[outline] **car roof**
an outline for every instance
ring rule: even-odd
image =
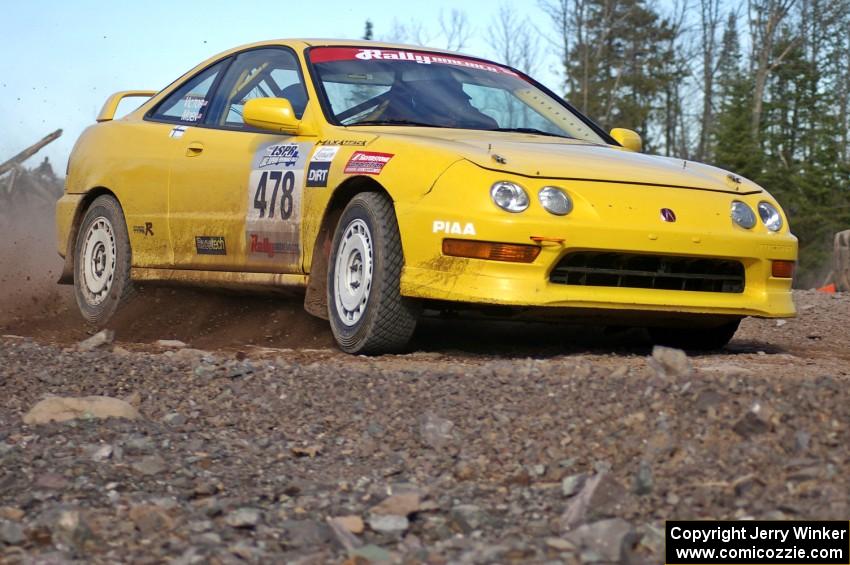
[[[278,45],[287,45],[291,47],[343,46],[382,49],[412,50],[445,54],[460,55],[464,54],[447,50],[409,44],[385,42],[369,40],[355,39],[311,38],[282,38],[280,39],[266,40],[247,44],[232,48],[216,56],[218,58],[230,53],[261,46]]]

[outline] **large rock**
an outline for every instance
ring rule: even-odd
[[[142,535],[146,537],[161,531],[170,530],[174,525],[174,521],[166,510],[158,506],[150,504],[141,505],[132,507],[129,512],[129,516],[136,528]]]
[[[633,550],[639,538],[631,524],[620,518],[614,518],[583,525],[568,534],[565,539],[580,549],[582,558],[584,562],[630,563]]]
[[[0,521],[0,542],[10,545],[20,545],[25,539],[23,527],[18,523],[6,521]]]
[[[409,525],[409,521],[406,516],[396,515],[385,515],[371,514],[369,517],[369,525],[371,529],[377,532],[390,533],[399,533],[408,529]]]
[[[418,511],[420,506],[420,498],[418,494],[411,492],[392,495],[370,509],[370,513],[378,515],[389,515],[406,516]]]
[[[615,515],[623,500],[626,495],[626,489],[608,473],[600,473],[587,480],[579,493],[569,503],[561,519],[561,523],[564,530],[571,530],[584,523]]]
[[[90,351],[109,344],[114,341],[115,332],[112,330],[105,329],[78,343],[76,348],[80,351]]]
[[[456,440],[453,432],[454,424],[452,421],[438,416],[431,412],[427,412],[420,420],[420,437],[425,445],[434,449],[441,449],[450,445]]]
[[[679,349],[672,348],[661,346],[655,346],[648,361],[649,365],[653,368],[658,376],[664,378],[682,376],[688,375],[691,371],[691,366],[690,361],[686,353]]]
[[[253,508],[239,508],[228,513],[225,517],[225,523],[234,528],[254,529],[260,521],[261,515],[260,510]]]
[[[774,418],[778,421],[772,409],[766,404],[759,402],[755,402],[745,414],[734,424],[733,429],[737,434],[745,438],[765,433],[771,430]]]
[[[114,398],[102,396],[90,396],[86,397],[50,397],[40,401],[27,412],[23,419],[24,423],[31,425],[47,423],[53,421],[62,422],[80,418],[95,419],[115,418],[136,419],[140,418],[140,413],[131,405],[125,401]]]

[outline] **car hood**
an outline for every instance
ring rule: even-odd
[[[722,169],[687,160],[630,152],[617,147],[590,143],[576,140],[525,134],[419,128],[414,132],[407,128],[401,132],[394,128],[392,132],[382,132],[378,134],[386,141],[391,137],[418,145],[437,146],[453,151],[482,168],[536,178],[558,179],[659,186],[688,189],[706,190],[739,194],[751,194],[762,190],[758,185]]]

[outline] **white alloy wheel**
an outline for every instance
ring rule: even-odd
[[[353,326],[360,320],[366,310],[372,284],[373,272],[373,243],[370,231],[366,223],[360,219],[354,219],[346,227],[341,238],[336,256],[334,293],[335,305],[340,319],[347,326]]]
[[[80,268],[83,282],[81,286],[87,302],[94,307],[101,304],[106,298],[111,290],[115,274],[116,256],[116,246],[114,229],[111,222],[105,217],[99,216],[91,224],[84,237]]]

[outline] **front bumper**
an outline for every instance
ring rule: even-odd
[[[732,199],[744,200],[754,206],[768,195],[739,196],[731,194],[648,187],[583,186],[576,182],[567,187],[575,203],[575,211],[566,217],[556,217],[543,211],[535,197],[540,185],[565,183],[547,179],[515,179],[527,189],[533,204],[522,214],[509,214],[494,207],[486,190],[494,180],[515,180],[508,175],[495,173],[499,178],[474,179],[477,190],[452,191],[447,186],[470,186],[463,167],[453,167],[441,180],[437,188],[412,207],[397,206],[405,260],[400,289],[403,296],[470,304],[565,309],[670,313],[726,316],[791,317],[795,315],[790,279],[771,277],[772,260],[797,261],[797,239],[786,230],[775,234],[759,226],[751,231],[732,226],[728,210]],[[738,260],[745,266],[745,286],[743,292],[713,292],[557,284],[549,281],[549,274],[562,258],[571,251],[601,251]],[[442,256],[441,242],[446,237],[529,244],[533,236],[565,240],[561,243],[544,243],[536,261],[525,264]],[[663,223],[659,217],[660,207],[674,208],[679,219],[676,223]]]

